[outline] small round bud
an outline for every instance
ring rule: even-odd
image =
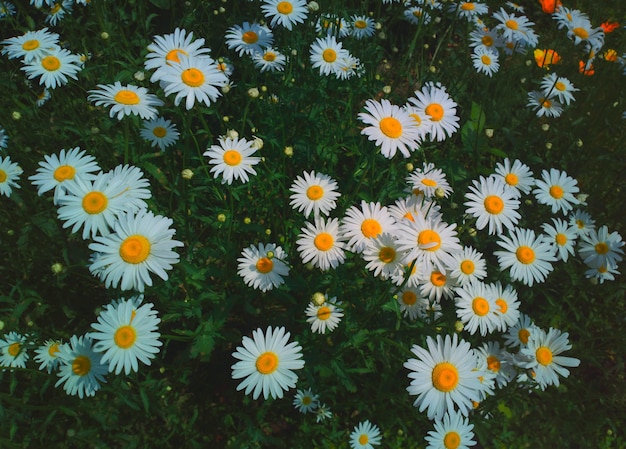
[[[292,146],[288,146],[284,148],[284,154],[288,157],[292,157],[294,153],[294,150]]]
[[[552,147],[552,143],[548,142],[545,145],[546,149],[550,150]]]
[[[108,32],[104,31],[100,34],[101,39],[106,40],[108,40],[110,36]]]
[[[457,320],[455,323],[455,330],[456,332],[460,332],[463,331],[464,327],[463,323],[461,321]]]
[[[272,259],[275,257],[275,253],[272,251],[268,251],[266,257],[271,260]]]
[[[319,11],[320,7],[318,3],[315,1],[310,1],[307,5],[307,7],[311,12],[315,12]]]
[[[52,273],[56,274],[60,274],[64,269],[64,267],[61,263],[57,262],[51,265],[51,269]]]
[[[226,215],[222,213],[220,213],[219,215],[218,213],[217,220],[220,222],[225,222],[226,220]]]
[[[414,165],[410,162],[406,164],[406,169],[408,172],[412,172],[414,169]]]
[[[391,93],[391,91],[392,89],[390,85],[385,85],[382,89],[383,93],[387,94]]]
[[[474,228],[469,228],[468,231],[468,235],[471,237],[476,237],[477,235],[477,230]]]
[[[441,199],[445,198],[445,192],[441,187],[437,187],[435,190],[435,197],[439,199]]]
[[[190,169],[183,169],[181,172],[181,177],[182,175],[183,179],[189,180],[194,176],[194,172]]]
[[[490,128],[486,128],[485,130],[485,134],[488,138],[492,138],[494,134],[494,129]]]
[[[235,139],[239,137],[239,135],[237,131],[233,129],[229,129],[225,134],[226,137],[234,140]]]
[[[579,138],[576,142],[576,146],[580,148],[583,146],[583,142],[582,139]]]
[[[550,129],[550,125],[546,123],[542,124],[541,127],[542,131],[548,131]]]
[[[260,138],[255,136],[253,139],[252,146],[252,147],[257,149],[258,150],[262,149],[264,144],[264,143],[263,139]]]
[[[312,301],[316,306],[320,306],[324,304],[326,301],[326,297],[323,293],[319,292],[316,292],[312,295],[311,299],[311,303]]]
[[[271,236],[271,231],[272,233],[271,228],[270,230],[269,228],[265,230],[265,234],[269,236],[270,234]]]
[[[260,93],[258,88],[254,87],[255,88],[249,88],[247,92],[249,96],[250,97],[254,99],[259,97]]]
[[[251,223],[251,219],[249,217],[245,217],[243,221],[245,222],[243,223],[247,225]]]
[[[22,116],[20,112],[16,111],[13,111],[11,115],[14,121],[15,120],[20,120]]]
[[[136,71],[133,76],[135,80],[140,81],[144,81],[145,79],[145,72],[141,71]]]
[[[230,85],[227,84],[223,86],[222,85],[221,90],[223,94],[227,94],[230,90],[231,89]]]
[[[228,116],[223,116],[222,120],[225,122],[229,122],[229,120],[230,120]]]

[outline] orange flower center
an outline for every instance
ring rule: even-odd
[[[98,214],[102,212],[107,208],[108,202],[108,198],[101,192],[93,191],[86,194],[83,198],[82,202],[82,206],[85,212],[89,214]]]
[[[489,303],[488,302],[485,298],[481,297],[475,297],[472,302],[472,309],[477,316],[484,316],[488,314],[490,309]]]
[[[444,110],[442,106],[439,104],[435,103],[431,103],[426,107],[425,112],[430,116],[432,121],[439,121],[443,118],[444,114]]]
[[[55,169],[53,175],[54,179],[59,182],[62,182],[69,179],[73,179],[76,172],[73,166],[67,165],[61,165]]]
[[[181,73],[181,80],[187,85],[191,87],[198,87],[204,84],[205,78],[203,72],[196,68],[188,68]]]
[[[89,373],[91,369],[91,361],[88,356],[80,355],[73,360],[72,365],[72,371],[75,375],[79,376],[83,376]]]
[[[412,291],[408,290],[402,293],[402,302],[406,305],[410,306],[415,304],[417,301],[417,295]]]
[[[140,99],[136,92],[129,90],[123,89],[115,94],[114,99],[116,102],[125,105],[135,105],[140,103]]]
[[[128,237],[120,244],[119,253],[121,258],[126,262],[132,264],[138,264],[144,262],[148,257],[150,255],[151,245],[148,239],[141,235],[136,234]]]
[[[367,219],[362,222],[361,227],[361,231],[366,238],[372,238],[378,236],[382,231],[382,227],[378,221],[374,219]]]
[[[393,117],[386,117],[380,120],[379,125],[381,132],[387,137],[395,139],[401,137],[403,128],[399,120]]]
[[[41,59],[41,65],[45,70],[50,71],[57,71],[61,66],[61,61],[57,57],[49,55]]]
[[[499,196],[495,195],[488,195],[484,200],[484,206],[487,212],[494,215],[499,214],[504,210],[504,202]]]
[[[420,247],[425,250],[430,251],[434,251],[438,250],[441,246],[441,239],[438,233],[432,230],[427,229],[420,232],[417,240]]]
[[[563,188],[557,185],[552,185],[549,190],[549,194],[554,198],[556,199],[560,199],[564,196],[564,192]]]
[[[266,257],[262,257],[257,261],[255,266],[257,271],[261,273],[266,274],[272,271],[273,269],[273,264],[272,260]]]
[[[544,366],[545,366],[549,365],[552,361],[553,355],[552,351],[548,348],[544,346],[540,347],[536,350],[536,358],[539,363]]]
[[[458,384],[459,378],[458,371],[454,365],[448,362],[441,362],[434,366],[432,373],[432,382],[434,387],[441,392],[449,392],[454,390]]]
[[[384,247],[380,249],[379,254],[379,259],[384,263],[390,263],[395,260],[396,256],[396,252],[394,248],[390,247]]]
[[[273,352],[269,351],[265,352],[258,356],[255,365],[258,372],[264,375],[272,374],[278,367],[279,361],[278,356]]]
[[[277,11],[282,14],[291,14],[293,10],[293,6],[290,2],[286,1],[283,1],[277,4]]]
[[[337,57],[336,51],[330,48],[328,48],[323,51],[322,56],[323,60],[328,63],[331,63],[335,61]]]
[[[242,36],[242,40],[247,44],[253,44],[258,41],[259,36],[256,32],[252,31],[245,31]]]
[[[223,157],[224,162],[228,165],[231,166],[237,166],[241,163],[242,159],[242,154],[237,151],[232,149],[224,152]]]
[[[127,349],[133,346],[137,338],[137,334],[135,330],[132,326],[128,325],[123,325],[116,330],[114,334],[114,341],[117,346],[123,349]]]
[[[333,247],[334,243],[334,239],[332,235],[328,233],[322,232],[316,236],[314,240],[314,244],[317,249],[321,251],[328,251]]]
[[[520,246],[516,251],[516,256],[519,262],[523,264],[531,264],[535,259],[535,253],[533,249],[527,246]]]

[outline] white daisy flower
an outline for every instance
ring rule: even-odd
[[[425,319],[427,315],[427,309],[429,305],[428,299],[423,296],[417,288],[411,287],[403,287],[397,294],[397,301],[400,308],[400,312],[403,316],[408,317],[412,322],[419,318]]]
[[[442,141],[456,132],[459,128],[459,123],[460,119],[456,114],[457,103],[453,100],[447,92],[445,87],[438,83],[427,82],[420,91],[414,91],[414,97],[409,97],[408,102],[417,108],[420,114],[426,114],[431,119],[431,126],[429,135],[431,140]]]
[[[351,449],[373,449],[373,447],[380,444],[382,436],[379,427],[366,420],[358,424],[350,435],[350,445]]]
[[[158,147],[162,152],[166,148],[175,144],[180,135],[175,125],[169,120],[167,120],[162,117],[157,117],[157,118],[143,122],[140,134],[142,138],[149,141],[152,147]]]
[[[527,17],[510,14],[502,8],[497,12],[493,13],[492,17],[500,22],[494,27],[494,31],[499,32],[504,40],[510,42],[517,42],[521,41],[526,43],[526,46],[534,47],[538,44],[538,39],[536,35],[532,30],[533,22],[529,21]]]
[[[424,163],[422,168],[415,169],[411,174],[406,177],[406,183],[410,185],[412,190],[413,194],[423,194],[425,198],[433,198],[437,193],[440,197],[447,198],[452,193],[452,189],[447,181],[446,176],[441,169],[435,167],[434,163]]]
[[[491,77],[493,74],[498,72],[500,66],[499,63],[499,54],[494,50],[481,46],[475,47],[471,57],[474,67],[478,73],[482,73]]]
[[[552,98],[547,98],[542,92],[536,91],[528,92],[528,101],[527,106],[534,110],[539,118],[544,116],[548,117],[559,117],[563,110],[561,104],[556,100]]]
[[[416,191],[410,196],[396,200],[393,205],[388,206],[388,210],[392,216],[398,223],[406,221],[414,221],[416,216],[429,217],[435,220],[441,218],[440,205],[432,201],[424,199],[423,192],[420,190],[418,195]]]
[[[536,180],[536,187],[533,191],[533,193],[540,204],[551,206],[553,215],[560,211],[566,213],[573,209],[573,205],[579,204],[580,202],[575,195],[579,192],[579,188],[575,179],[569,176],[563,171],[552,168],[550,171],[542,170],[542,180]]]
[[[223,136],[218,138],[219,145],[213,145],[202,154],[210,159],[209,162],[213,166],[210,171],[216,178],[221,175],[223,184],[227,183],[232,184],[233,180],[238,179],[245,183],[249,181],[248,174],[256,175],[256,170],[252,167],[261,161],[261,158],[252,156],[258,150],[254,145],[254,141],[248,141],[244,138],[240,139],[237,137],[232,138]]]
[[[403,13],[403,17],[409,22],[415,25],[424,24],[424,25],[430,23],[431,19],[432,19],[431,15],[427,12],[421,7],[417,6],[411,6],[405,9]]]
[[[611,281],[615,280],[615,276],[621,273],[614,267],[598,266],[600,267],[592,267],[586,270],[585,271],[585,277],[601,284],[606,280],[610,280]]]
[[[35,350],[35,354],[34,361],[40,363],[39,370],[46,370],[50,374],[54,370],[56,370],[60,362],[58,357],[60,348],[62,342],[58,340],[47,340],[44,344]]]
[[[241,25],[234,25],[229,28],[225,36],[226,43],[229,49],[233,49],[238,53],[241,58],[244,54],[251,55],[260,52],[267,48],[272,46],[273,42],[273,33],[269,28],[262,26],[255,22],[251,23],[245,22]]]
[[[289,189],[292,193],[290,196],[291,201],[289,205],[301,212],[308,218],[312,211],[316,217],[321,214],[326,215],[336,207],[336,201],[341,195],[337,190],[337,182],[329,176],[324,174],[313,171],[309,172],[304,171],[303,176],[298,176]]]
[[[356,206],[351,206],[346,212],[340,227],[340,233],[348,240],[347,245],[347,249],[356,253],[361,253],[371,244],[371,240],[385,233],[394,234],[398,229],[395,221],[389,213],[386,207],[377,203],[362,201],[360,208]]]
[[[481,281],[487,276],[486,265],[486,261],[482,253],[478,252],[474,247],[465,246],[462,251],[453,254],[454,264],[449,267],[450,276],[451,276],[455,279],[457,283],[463,286],[473,281]]]
[[[497,48],[504,46],[504,43],[495,31],[491,30],[486,27],[478,27],[471,32],[469,36],[470,41],[469,46],[475,49],[481,47],[485,49],[490,50],[493,52],[497,52]]]
[[[455,290],[458,286],[458,284],[454,278],[448,274],[445,270],[441,271],[436,269],[424,273],[420,276],[419,287],[421,294],[426,297],[431,301],[438,302],[445,298],[446,299],[452,299],[455,294]]]
[[[283,276],[288,276],[290,269],[286,262],[288,256],[282,248],[272,243],[265,245],[259,242],[258,246],[252,245],[242,251],[242,257],[237,259],[238,263],[238,275],[243,277],[245,283],[249,286],[264,292],[284,284]]]
[[[517,159],[512,162],[506,157],[502,163],[497,163],[495,169],[495,174],[491,175],[491,176],[502,179],[502,180],[507,188],[514,191],[517,197],[521,196],[522,193],[526,194],[530,192],[535,182],[532,172],[529,167]]]
[[[350,34],[355,38],[360,40],[372,36],[375,32],[375,24],[374,20],[369,17],[365,15],[351,15],[351,21]]]
[[[23,172],[22,168],[16,163],[11,161],[9,156],[4,157],[0,156],[0,195],[4,195],[10,198],[13,188],[20,188],[18,182],[20,176]]]
[[[99,90],[90,90],[88,100],[94,102],[96,106],[103,106],[107,107],[111,106],[110,117],[114,117],[117,113],[117,119],[120,120],[126,115],[138,115],[143,119],[150,120],[157,117],[157,111],[155,107],[163,105],[163,102],[156,95],[148,93],[146,88],[130,85],[123,86],[118,80],[114,84],[110,85],[98,84]]]
[[[36,105],[39,107],[43,106],[51,97],[51,92],[49,89],[45,88],[41,91],[41,93],[37,95]]]
[[[368,245],[364,250],[362,254],[363,259],[367,262],[366,267],[368,270],[373,271],[374,276],[379,277],[384,280],[397,275],[403,275],[402,270],[406,263],[406,254],[398,249],[397,244],[397,240],[395,236],[386,232],[384,232],[378,236],[371,238]]]
[[[328,299],[328,295],[325,295],[326,301],[319,305],[312,302],[308,304],[307,308],[305,312],[307,316],[307,321],[311,326],[312,332],[316,333],[325,334],[327,329],[330,332],[336,329],[344,315],[342,307],[339,307],[340,303],[336,301],[336,297]]]
[[[529,316],[520,312],[518,321],[514,325],[510,326],[507,332],[503,336],[505,340],[505,345],[511,348],[524,348],[528,343],[531,334],[537,327]]]
[[[308,11],[305,0],[264,0],[261,9],[266,18],[271,19],[270,26],[273,27],[277,25],[281,25],[291,31],[293,26],[299,23],[303,23],[308,15]]]
[[[0,2],[0,18],[3,18],[15,15],[16,12],[15,5],[7,1],[4,1]]]
[[[316,34],[332,35],[341,38],[345,37],[351,33],[351,28],[349,23],[343,18],[332,14],[328,15],[324,14],[319,17],[315,25]]]
[[[92,396],[100,389],[100,384],[106,382],[105,377],[108,370],[106,365],[101,363],[101,354],[94,352],[92,340],[87,336],[78,337],[74,334],[68,343],[62,344],[59,348],[58,358],[60,362],[60,366],[58,374],[59,379],[54,386],[57,387],[62,384],[64,389],[68,395],[78,395],[80,398]]]
[[[253,54],[252,59],[256,67],[260,69],[261,73],[266,71],[277,72],[282,72],[287,61],[286,56],[271,47],[269,47]]]
[[[343,48],[342,43],[337,41],[334,35],[329,35],[322,38],[317,38],[310,48],[310,61],[312,65],[312,68],[319,68],[320,75],[329,75],[338,73],[340,60],[349,57],[349,52]]]
[[[617,264],[623,259],[624,251],[622,248],[625,244],[620,234],[615,231],[609,233],[607,225],[605,225],[596,230],[592,228],[587,235],[582,235],[579,244],[579,253],[585,264],[592,268],[604,267],[608,269],[617,268]]]
[[[589,234],[592,229],[595,229],[595,220],[593,220],[590,214],[582,210],[578,209],[573,211],[569,218],[569,224],[574,228],[578,235],[585,235]]]
[[[505,331],[510,327],[518,323],[520,316],[519,308],[520,304],[516,290],[510,285],[503,287],[499,281],[487,285],[487,289],[491,292],[487,293],[495,299],[497,317],[499,318],[499,322],[498,327],[500,331]]]
[[[495,374],[495,381],[498,387],[501,388],[505,386],[515,378],[517,372],[514,365],[511,362],[511,357],[504,348],[501,348],[499,343],[494,341],[484,343],[476,349],[477,356],[482,359],[488,370]]]
[[[413,261],[409,262],[405,262],[401,270],[391,274],[391,279],[393,283],[397,286],[404,286],[408,287],[417,288],[422,281],[423,274],[420,267]]]
[[[21,58],[26,65],[35,60],[40,59],[46,55],[51,49],[58,48],[59,36],[57,33],[49,32],[47,27],[42,29],[34,31],[29,31],[23,35],[3,40],[1,43],[5,46],[2,50],[2,54],[8,54],[8,59]]]
[[[52,89],[68,83],[68,78],[77,79],[76,75],[82,68],[82,64],[79,56],[73,54],[68,50],[58,47],[48,51],[39,59],[33,60],[22,67],[29,79],[40,77],[39,84]]]
[[[542,94],[548,98],[556,97],[559,102],[569,105],[572,101],[576,101],[573,95],[574,92],[579,91],[567,78],[558,76],[556,73],[552,72],[552,73],[545,75],[541,83]]]
[[[439,419],[434,422],[434,430],[429,431],[425,439],[429,445],[425,449],[467,449],[476,444],[472,430],[474,425],[469,423],[469,419],[454,411],[452,409],[444,415],[442,419]]]
[[[61,0],[53,3],[46,17],[45,21],[51,25],[54,26],[58,25],[65,15],[72,12],[73,0]]]
[[[12,331],[6,334],[4,339],[0,339],[0,366],[6,367],[26,368],[25,362],[29,359],[29,355],[26,349],[27,337]]]
[[[542,224],[542,229],[551,245],[558,259],[567,262],[569,255],[574,255],[574,246],[578,235],[573,227],[572,227],[565,221],[561,219],[552,218],[553,224],[546,223]]]
[[[339,226],[339,220],[335,218],[330,219],[327,221],[320,217],[315,217],[315,223],[306,222],[306,227],[301,229],[301,233],[296,242],[303,263],[310,263],[324,271],[330,268],[334,268],[343,263],[345,258],[343,237],[340,233]]]
[[[470,21],[477,16],[489,13],[488,12],[488,6],[482,3],[476,2],[466,1],[462,1],[457,4],[455,3],[448,5],[448,12],[455,13],[459,16],[469,21]]]
[[[321,403],[315,411],[316,417],[316,423],[320,423],[326,419],[332,418],[332,412],[330,411],[330,407],[323,403]]]
[[[499,327],[500,321],[498,315],[497,317],[495,298],[491,295],[492,291],[488,289],[486,285],[478,281],[473,281],[464,286],[456,289],[456,313],[459,320],[463,323],[466,330],[473,335],[479,331],[480,335],[484,336],[494,331]]]
[[[297,390],[296,394],[294,398],[293,405],[299,412],[303,413],[314,412],[319,405],[319,400],[318,395],[314,394],[310,388],[304,390]]]
[[[489,234],[494,235],[500,235],[503,231],[503,226],[509,230],[513,229],[521,217],[520,213],[517,211],[520,205],[517,195],[511,189],[507,189],[501,178],[491,177],[485,178],[481,176],[478,181],[473,180],[473,185],[469,187],[469,192],[464,195],[468,201],[463,204],[467,207],[466,213],[472,215],[477,218],[476,225],[477,229],[482,230],[488,225]]]

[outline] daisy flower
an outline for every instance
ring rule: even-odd
[[[622,260],[624,242],[620,234],[614,231],[609,234],[607,225],[600,227],[597,231],[593,229],[587,234],[581,236],[581,240],[579,244],[579,253],[585,264],[592,268],[606,267],[607,268],[616,268],[618,263]]]
[[[138,167],[127,164],[121,164],[110,170],[111,178],[111,183],[119,183],[123,188],[122,196],[126,201],[126,206],[125,211],[128,212],[132,207],[139,208],[145,208],[147,204],[143,201],[151,198],[152,194],[150,190],[150,184],[148,179],[144,177],[142,170]]]
[[[118,80],[113,85],[108,85],[98,84],[99,90],[91,90],[87,100],[94,102],[96,106],[103,106],[107,107],[111,106],[110,117],[114,117],[117,113],[117,119],[120,120],[126,115],[138,115],[143,119],[150,120],[157,117],[157,111],[155,107],[163,105],[163,103],[156,95],[148,93],[146,88],[130,85],[123,86]]]
[[[577,209],[569,216],[569,224],[574,228],[578,235],[587,235],[593,229],[595,229],[595,220],[592,219],[591,215],[583,210]]]
[[[533,193],[540,204],[551,206],[553,215],[560,211],[565,213],[573,209],[573,205],[579,204],[580,202],[575,195],[579,192],[579,188],[575,179],[569,176],[563,171],[552,168],[550,172],[543,170],[541,175],[542,179],[536,181]]]
[[[424,112],[418,111],[416,107],[408,103],[406,103],[402,108],[407,111],[410,117],[414,120],[414,124],[417,128],[419,133],[417,141],[418,144],[421,144],[424,139],[426,139],[427,135],[430,133],[431,123],[430,117]]]
[[[424,163],[422,168],[415,169],[410,175],[406,177],[406,181],[411,187],[413,194],[422,194],[427,198],[433,198],[440,191],[440,197],[447,198],[452,191],[452,189],[447,181],[446,176],[441,169],[435,168],[434,163]]]
[[[245,22],[241,25],[236,25],[232,26],[228,29],[225,37],[226,43],[229,49],[233,49],[238,53],[240,57],[245,54],[252,55],[257,52],[261,52],[266,48],[271,47],[273,42],[273,34],[271,30],[256,23]]]
[[[503,335],[505,341],[505,345],[511,348],[524,348],[528,343],[531,334],[537,327],[529,316],[522,313],[520,313],[518,321],[514,325],[510,326],[506,334]]]
[[[65,14],[72,12],[73,0],[62,0],[53,3],[46,17],[45,21],[51,25],[56,26],[65,16]]]
[[[252,167],[261,161],[261,158],[251,156],[258,150],[254,145],[254,141],[248,141],[244,138],[240,139],[237,137],[232,138],[223,136],[218,138],[219,145],[213,145],[202,154],[210,158],[209,163],[213,166],[210,171],[216,178],[221,175],[223,184],[227,183],[232,184],[233,180],[238,179],[245,183],[249,180],[248,174],[256,175],[256,170]]]
[[[528,229],[516,228],[509,232],[509,237],[503,235],[497,243],[505,251],[496,251],[493,253],[497,256],[500,269],[503,271],[510,267],[510,273],[512,281],[521,280],[525,285],[532,286],[536,282],[543,282],[547,276],[553,269],[552,263],[557,260],[553,253],[550,243],[546,241],[544,236],[535,236],[535,231]]]
[[[423,273],[421,272],[421,268],[414,261],[409,262],[405,262],[401,270],[395,271],[397,272],[391,274],[391,280],[396,286],[419,287]]]
[[[319,403],[318,395],[314,394],[310,388],[305,390],[297,390],[293,403],[293,406],[300,412],[305,414],[309,412],[314,412],[317,407],[318,407]]]
[[[379,427],[367,421],[362,422],[355,426],[353,431],[350,435],[350,443],[351,449],[373,449],[373,447],[379,445],[382,438]]]
[[[343,262],[345,258],[343,237],[340,233],[339,228],[339,220],[335,218],[326,221],[320,217],[315,217],[315,223],[306,222],[306,228],[302,228],[298,239],[296,242],[303,263],[310,263],[324,271],[330,268],[335,268]]]
[[[153,308],[153,304],[149,303],[138,306],[134,300],[122,300],[117,303],[106,307],[97,318],[97,323],[93,323],[92,328],[96,330],[87,334],[95,343],[93,348],[96,352],[103,353],[101,363],[108,364],[108,371],[119,375],[123,370],[126,375],[138,371],[138,361],[150,366],[151,360],[160,350],[162,343],[159,339],[158,325],[161,321],[157,316],[157,312]]]
[[[271,19],[270,23],[270,27],[281,25],[291,31],[293,25],[304,22],[308,14],[308,11],[305,0],[264,0],[261,9],[266,18]]]
[[[532,172],[529,167],[517,159],[512,162],[506,157],[503,162],[496,164],[494,177],[502,179],[507,189],[515,191],[515,196],[519,197],[522,193],[526,194],[530,192],[535,182]]]
[[[45,88],[41,91],[41,93],[37,95],[36,105],[39,107],[43,106],[51,97],[51,93],[49,89]]]
[[[2,1],[1,3],[0,1],[0,18],[3,18],[8,17],[14,15],[16,11],[15,7],[16,6],[11,3],[6,1]]]
[[[26,368],[25,362],[30,358],[25,347],[26,341],[26,337],[12,331],[7,334],[4,339],[0,339],[0,366],[6,367]]]
[[[427,449],[467,449],[476,444],[472,430],[474,425],[469,423],[469,419],[456,412],[451,410],[444,415],[442,419],[439,419],[434,422],[434,430],[429,431],[425,439],[428,444]]]
[[[176,143],[180,135],[176,127],[172,122],[161,117],[157,117],[157,118],[143,122],[140,134],[142,138],[149,141],[152,147],[157,147],[163,151],[166,148]]]
[[[1,42],[5,47],[2,50],[2,54],[8,54],[8,59],[21,58],[25,64],[43,57],[52,49],[58,47],[59,39],[59,35],[48,31],[48,27],[43,29],[34,31],[30,31],[20,36],[6,39]]]
[[[266,71],[277,72],[283,71],[287,60],[285,56],[278,51],[271,47],[269,47],[252,55],[252,59],[256,67],[260,69],[261,73]]]
[[[329,35],[322,38],[317,38],[310,48],[310,60],[313,68],[319,68],[320,75],[328,75],[337,73],[339,69],[339,63],[342,58],[346,58],[349,56],[349,52],[343,48],[341,42],[338,42],[334,35]]]
[[[415,25],[426,24],[430,23],[431,19],[431,15],[427,12],[421,7],[417,6],[411,6],[405,9],[403,13],[403,17],[409,22]]]
[[[237,391],[245,389],[245,395],[252,393],[253,399],[257,399],[262,392],[265,400],[269,397],[282,398],[285,391],[296,386],[297,376],[293,371],[303,368],[305,363],[302,359],[302,347],[296,342],[288,342],[291,334],[285,331],[285,327],[273,328],[269,326],[265,332],[260,328],[253,331],[253,338],[243,337],[242,343],[232,355],[238,360],[232,367],[232,379],[244,379],[237,387]]]
[[[482,336],[489,334],[498,328],[500,321],[497,315],[495,299],[486,285],[478,281],[473,281],[464,286],[456,289],[456,312],[457,316],[461,321],[468,332],[473,335],[479,331]]]
[[[493,74],[498,72],[500,66],[499,63],[499,55],[496,51],[486,48],[483,46],[476,46],[471,57],[474,67],[478,73],[483,73],[491,77]]]
[[[40,196],[44,193],[54,189],[54,204],[57,204],[60,197],[64,195],[66,182],[78,177],[86,181],[93,181],[96,177],[95,172],[101,170],[94,157],[90,155],[86,154],[86,150],[81,150],[79,146],[69,150],[61,149],[60,154],[44,155],[45,160],[40,162],[36,174],[29,177],[33,185],[38,188],[38,195]]]
[[[69,78],[77,79],[76,74],[82,69],[82,65],[79,56],[73,54],[68,50],[58,47],[48,51],[42,58],[33,60],[22,67],[29,79],[40,77],[39,84],[53,89],[59,86],[67,84]]]
[[[283,276],[288,276],[290,268],[285,262],[288,256],[282,248],[272,243],[265,245],[259,242],[258,246],[252,245],[242,251],[242,257],[237,259],[238,263],[238,275],[242,277],[247,285],[264,292],[284,284]]]
[[[459,14],[457,15],[469,21],[471,21],[474,17],[488,13],[488,6],[482,3],[466,1],[462,1],[457,4],[451,4],[448,8],[449,12]]]
[[[580,360],[572,357],[561,356],[560,354],[572,348],[568,340],[569,333],[563,333],[556,329],[550,328],[547,334],[544,330],[538,328],[530,334],[527,346],[521,349],[521,353],[531,359],[524,367],[533,371],[535,381],[541,386],[542,390],[549,385],[559,386],[559,376],[566,378],[569,376],[569,370],[565,367],[576,367],[580,365]]]
[[[482,359],[488,370],[495,374],[495,382],[499,388],[506,386],[509,382],[515,378],[516,372],[515,366],[511,362],[511,355],[507,351],[500,347],[500,343],[491,341],[484,343],[476,349],[477,356]]]
[[[427,299],[421,294],[417,288],[411,287],[405,287],[397,293],[397,301],[400,308],[400,312],[404,317],[408,317],[411,321],[415,321],[418,318],[426,318],[426,310],[429,304]]]
[[[606,280],[610,280],[611,281],[615,280],[615,276],[621,273],[614,267],[599,266],[601,267],[591,267],[585,271],[585,277],[601,284]]]
[[[441,419],[445,414],[453,412],[456,405],[463,416],[467,416],[473,405],[472,401],[479,399],[480,381],[476,374],[476,356],[469,343],[463,340],[458,341],[458,337],[456,333],[452,337],[437,335],[436,340],[428,335],[426,341],[427,349],[414,344],[410,350],[418,358],[411,358],[402,365],[410,371],[408,375],[411,382],[407,389],[409,394],[417,396],[413,405],[419,408],[420,413],[426,410],[429,419]]]
[[[463,204],[467,207],[466,213],[472,215],[477,218],[476,225],[477,229],[482,230],[488,225],[489,234],[494,235],[500,235],[503,231],[503,226],[509,230],[514,229],[522,215],[517,211],[520,205],[520,201],[516,199],[517,195],[511,189],[507,189],[505,184],[500,178],[492,177],[485,178],[481,176],[478,181],[473,180],[473,185],[469,187],[469,192],[464,195],[468,201]]]
[[[582,42],[586,44],[588,49],[599,50],[604,44],[605,34],[601,27],[593,28],[588,18],[580,16],[573,19],[568,25],[567,36],[574,41],[575,46]]]
[[[313,303],[314,302],[309,303],[305,312],[307,316],[307,321],[311,326],[312,332],[323,334],[327,331],[331,332],[338,326],[343,316],[344,316],[343,309],[339,307],[340,303],[337,302],[335,297],[328,299],[326,295],[326,301],[320,305]]]
[[[346,240],[348,238],[347,249],[357,253],[361,253],[371,244],[371,240],[385,233],[393,234],[397,229],[396,223],[389,213],[386,207],[377,203],[361,201],[361,207],[351,206],[346,212],[340,227],[340,232]]]
[[[496,305],[496,314],[499,320],[498,327],[500,331],[506,331],[510,326],[514,326],[519,320],[520,315],[519,308],[520,304],[517,293],[511,285],[503,287],[499,281],[487,285],[488,295],[494,298],[494,301]]]
[[[4,157],[0,156],[0,195],[4,195],[10,198],[13,188],[20,188],[19,183],[18,185],[19,178],[23,171],[17,163],[11,161],[9,156]]]
[[[454,296],[455,290],[458,285],[453,277],[443,270],[436,270],[437,269],[422,274],[419,284],[419,288],[422,295],[426,297],[431,301],[439,302],[442,298],[452,299]]]
[[[414,190],[412,195],[395,201],[393,205],[388,206],[388,210],[392,216],[398,223],[406,221],[414,221],[417,216],[428,217],[432,219],[437,219],[441,218],[440,205],[434,202],[424,199],[423,191],[415,192]]]
[[[542,229],[556,254],[558,259],[567,262],[569,255],[574,255],[574,245],[578,236],[575,230],[565,221],[561,219],[552,218],[553,225],[546,223],[542,224]]]
[[[329,176],[324,174],[313,171],[309,172],[304,171],[303,176],[298,176],[291,186],[289,190],[293,192],[290,196],[292,208],[296,209],[307,217],[313,212],[315,216],[322,214],[326,215],[336,207],[336,201],[341,195],[337,190],[337,182]]]
[[[528,101],[527,106],[533,109],[538,117],[559,117],[563,110],[561,104],[556,100],[546,97],[542,92],[536,91],[528,92]]]
[[[430,136],[431,140],[442,141],[456,132],[459,128],[459,123],[460,118],[456,115],[456,109],[457,105],[447,92],[445,87],[438,83],[427,82],[420,91],[414,91],[414,97],[409,97],[408,102],[415,106],[420,114],[424,113],[429,116],[431,121]]]
[[[527,17],[510,14],[502,8],[491,16],[500,22],[494,27],[494,31],[500,33],[505,41],[512,42],[516,42],[521,41],[525,42],[527,46],[536,47],[538,40],[531,27],[535,24],[533,22],[529,21]]]
[[[579,91],[567,78],[559,76],[553,72],[543,77],[541,84],[542,93],[545,97],[550,98],[555,97],[561,103],[568,105],[575,100],[573,93]]]
[[[0,128],[0,149],[6,149],[8,146],[8,137],[5,129],[1,127]]]
[[[485,27],[480,27],[472,31],[469,36],[470,41],[469,46],[475,49],[480,48],[490,50],[495,53],[498,47],[504,46],[504,43],[495,31],[489,29]]]
[[[325,420],[325,419],[332,418],[332,412],[330,411],[330,407],[323,403],[320,403],[316,410],[315,409],[316,419],[316,423],[319,423]]]
[[[46,370],[49,374],[58,367],[60,361],[58,357],[60,346],[63,344],[58,340],[47,340],[44,344],[35,350],[35,354],[34,361],[40,363],[39,370]]]
[[[96,392],[100,389],[100,383],[106,382],[105,377],[108,370],[106,365],[101,363],[101,355],[94,351],[92,340],[87,336],[78,337],[74,334],[69,342],[60,346],[58,356],[60,362],[60,366],[58,374],[59,379],[54,386],[57,387],[62,384],[65,391],[68,395],[78,395],[81,399],[86,396],[94,396]]]
[[[372,36],[375,32],[375,25],[374,20],[369,17],[365,15],[352,15],[350,23],[351,25],[350,30],[350,34],[355,38],[360,40]]]
[[[487,274],[486,269],[486,261],[481,253],[472,247],[467,246],[461,251],[453,254],[454,264],[449,267],[450,275],[455,279],[457,283],[463,286],[475,280],[479,281],[485,278]]]
[[[358,118],[367,125],[360,133],[368,136],[368,140],[373,141],[381,148],[381,153],[387,158],[391,160],[398,150],[407,158],[419,147],[420,137],[420,133],[415,121],[406,110],[396,105],[392,105],[388,100],[382,98],[379,102],[370,99],[366,101],[365,109],[367,112],[358,114]]]
[[[367,262],[366,267],[368,270],[373,271],[374,276],[379,277],[383,280],[387,279],[402,272],[403,267],[406,262],[405,252],[398,250],[396,239],[393,235],[385,232],[376,237],[370,239],[368,246],[364,250],[362,255],[364,260]]]
[[[332,14],[330,15],[323,15],[319,17],[315,25],[315,29],[318,34],[332,35],[341,38],[349,35],[351,31],[349,23],[345,19]]]

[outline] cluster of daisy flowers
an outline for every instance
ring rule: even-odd
[[[57,339],[48,339],[40,345],[32,335],[21,335],[16,332],[10,332],[0,339],[0,366],[6,369],[26,368],[30,360],[39,364],[39,369],[50,374],[55,373],[58,378],[55,387],[62,386],[67,395],[76,395],[80,398],[94,396],[106,379],[108,373],[128,375],[139,370],[139,362],[146,365],[151,365],[151,361],[160,351],[162,343],[159,339],[158,325],[160,321],[152,303],[143,303],[143,295],[128,298],[122,298],[104,306],[97,319],[91,326],[93,330],[80,336],[72,335],[67,342]],[[35,355],[31,358],[31,349]]]

